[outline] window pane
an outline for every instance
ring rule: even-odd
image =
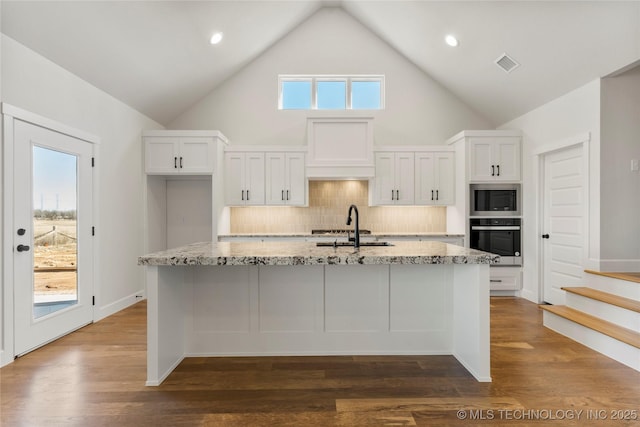
[[[319,81],[317,84],[317,109],[346,109],[346,83],[343,81]]]
[[[311,109],[311,81],[282,81],[282,109]]]
[[[33,146],[33,258],[34,274],[33,317],[38,318],[78,303],[77,268],[77,156],[37,146]]]
[[[352,109],[381,109],[380,96],[381,91],[380,88],[380,81],[352,81]]]

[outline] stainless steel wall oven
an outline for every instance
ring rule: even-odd
[[[521,218],[470,218],[470,248],[497,254],[501,256],[500,265],[521,265]]]

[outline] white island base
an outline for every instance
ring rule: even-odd
[[[312,265],[147,265],[148,327],[148,347],[147,386],[158,386],[185,357],[218,356],[323,355],[453,355],[479,381],[490,382],[489,293],[489,263],[471,264]]]

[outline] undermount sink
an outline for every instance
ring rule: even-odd
[[[324,247],[354,247],[354,243],[352,242],[340,241],[342,242],[317,242],[315,246]],[[393,246],[393,244],[389,242],[381,241],[375,241],[371,242],[360,242],[360,247],[369,246]]]

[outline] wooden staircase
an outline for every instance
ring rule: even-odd
[[[568,287],[562,288],[566,293],[566,306],[543,305],[539,306],[544,310],[544,321],[545,326],[639,371],[640,371],[640,273],[601,273],[587,270],[590,287]]]

